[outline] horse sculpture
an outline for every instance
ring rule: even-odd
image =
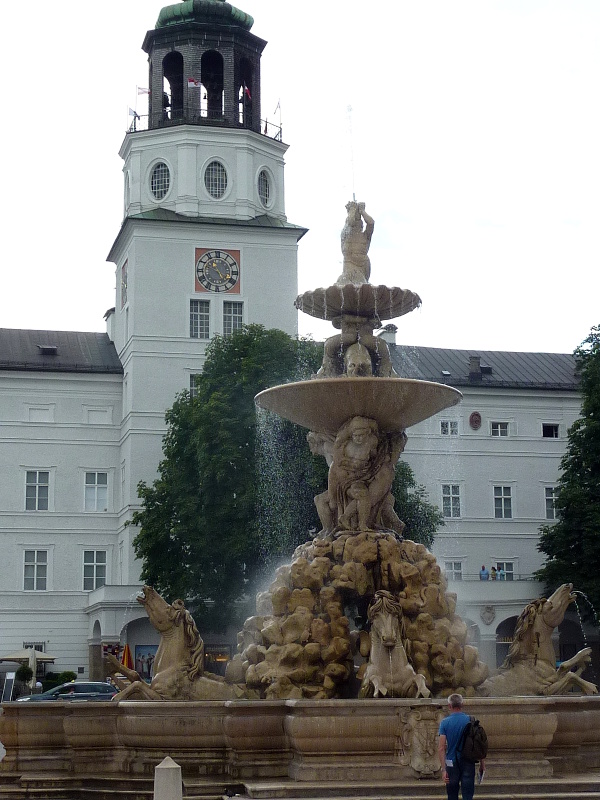
[[[204,673],[204,645],[191,614],[186,610],[182,600],[176,600],[170,605],[155,590],[146,585],[137,599],[145,608],[153,627],[162,635],[154,662],[154,675],[149,686],[136,671],[125,667],[112,654],[106,657],[113,671],[122,674],[132,682],[112,698],[117,701],[129,699],[158,700],[220,700],[238,698],[236,687],[226,684],[220,676]]]
[[[556,695],[565,694],[572,689],[578,689],[588,695],[598,693],[597,686],[581,678],[581,673],[591,660],[591,648],[585,648],[556,668],[556,658],[551,638],[554,628],[560,624],[570,603],[574,601],[573,584],[563,584],[547,599],[541,598],[529,603],[518,618],[508,654],[498,673],[484,682],[477,693],[488,696],[541,695]]]
[[[403,642],[404,636],[404,622],[401,605],[389,591],[381,590],[376,592],[369,606],[367,614],[371,625],[371,645],[368,665],[365,670],[360,690],[359,697],[377,697],[381,695],[391,697],[429,697],[430,693],[423,675],[416,672],[409,662]]]

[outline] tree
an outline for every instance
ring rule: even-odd
[[[258,432],[254,396],[265,388],[294,379],[307,378],[319,367],[322,348],[314,342],[294,339],[280,331],[252,325],[225,338],[217,337],[210,342],[203,373],[199,378],[195,397],[184,391],[166,414],[167,430],[163,444],[164,457],[159,466],[157,480],[151,485],[141,482],[137,489],[143,507],[133,515],[132,524],[141,527],[133,542],[136,555],[143,561],[142,578],[170,599],[184,597],[190,609],[202,619],[204,629],[223,629],[226,623],[247,613],[240,601],[248,594],[257,571],[266,561],[267,543],[261,540],[258,507],[259,478],[255,456]],[[282,427],[281,460],[296,465],[289,480],[298,482],[299,476],[319,469],[304,442],[300,453],[301,436],[289,425]],[[295,499],[296,529],[285,528],[287,537],[297,538],[299,528],[314,525],[314,510],[305,490],[303,498]],[[292,514],[280,504],[278,512],[283,519],[292,519]],[[285,544],[294,547],[297,540]]]
[[[311,455],[306,440],[307,431],[265,411],[256,412],[254,397],[262,389],[291,380],[308,379],[317,369],[322,359],[322,344],[292,338],[283,332],[252,325],[225,338],[217,337],[209,344],[204,370],[197,382],[196,397],[183,391],[166,415],[167,427],[158,477],[151,486],[143,482],[137,487],[142,508],[134,514],[131,523],[141,527],[133,542],[136,554],[142,561],[142,578],[170,600],[181,597],[202,622],[202,630],[222,630],[228,623],[241,621],[250,613],[253,596],[261,581],[267,583],[277,562],[289,561],[295,547],[321,528],[313,499],[327,484],[327,466],[323,457]],[[439,511],[425,501],[423,487],[417,487],[409,465],[400,463],[394,488],[398,513],[407,524],[406,536],[430,545],[435,528],[442,522]]]
[[[392,487],[392,492],[395,498],[395,511],[406,526],[404,533],[405,538],[421,543],[430,548],[433,543],[435,533],[438,528],[444,525],[443,515],[438,507],[428,502],[425,488],[417,483],[411,467],[405,462],[401,460],[397,464],[395,478]]]
[[[600,583],[598,579],[598,566],[600,562],[600,326],[594,326],[585,340],[574,352],[581,381],[582,407],[581,417],[571,427],[568,433],[568,446],[561,463],[561,473],[555,504],[557,523],[542,527],[538,549],[546,555],[546,561],[535,577],[545,582],[548,591],[553,591],[561,583],[572,582],[575,589],[585,594],[594,609],[600,609]],[[586,606],[582,611],[589,620],[595,616],[592,608]]]

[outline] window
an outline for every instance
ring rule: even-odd
[[[458,436],[458,421],[454,420],[442,420],[440,423],[440,431],[442,435]]]
[[[241,302],[225,301],[223,307],[223,335],[230,335],[235,331],[241,329],[243,324],[243,303]]]
[[[158,201],[164,198],[168,192],[170,187],[170,174],[168,166],[163,162],[159,162],[153,168],[151,176],[151,192]]]
[[[543,438],[550,438],[559,439],[559,424],[542,424],[542,434]]]
[[[462,581],[462,561],[444,561],[444,569],[446,577],[449,581]]]
[[[227,173],[223,165],[217,161],[211,161],[205,169],[204,180],[205,186],[209,194],[215,199],[221,199],[225,193],[227,186]]]
[[[494,514],[495,518],[512,518],[512,501],[511,486],[494,486]]]
[[[25,550],[24,557],[24,580],[23,587],[25,591],[45,591],[47,588],[48,566],[48,554],[47,550]]]
[[[460,486],[457,484],[442,484],[442,497],[443,517],[456,518],[460,517]]]
[[[209,323],[210,302],[207,300],[190,300],[190,338],[209,339],[210,332]]]
[[[514,581],[514,562],[497,561],[495,565],[497,570],[499,579],[501,580]],[[505,574],[504,579],[502,576],[502,570]]]
[[[47,511],[49,508],[49,471],[44,471],[28,470],[26,473],[26,504],[25,506],[27,511]]]
[[[556,519],[555,501],[557,494],[557,489],[554,487],[545,487],[545,516],[547,520],[552,520]]]
[[[491,435],[497,437],[508,437],[508,422],[491,422]]]
[[[127,275],[128,267],[128,261],[126,260],[123,264],[121,268],[121,308],[123,308],[127,301],[127,297],[128,279]]]
[[[85,487],[84,510],[91,512],[100,512],[108,510],[108,472],[85,472]]]
[[[196,381],[200,374],[190,374],[190,397],[193,398],[197,396],[198,392]]]
[[[260,200],[262,204],[265,208],[269,206],[270,200],[270,186],[269,177],[266,171],[262,170],[259,174],[258,179],[258,191]]]
[[[106,575],[107,555],[105,550],[84,550],[83,569],[83,587],[84,591],[91,591],[106,584]]]

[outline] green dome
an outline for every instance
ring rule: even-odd
[[[177,24],[191,22],[211,22],[240,27],[250,31],[254,21],[251,16],[233,6],[224,0],[183,0],[182,2],[162,8],[155,27],[158,29]]]

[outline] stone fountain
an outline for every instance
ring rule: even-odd
[[[391,489],[395,466],[406,444],[406,428],[460,401],[460,393],[445,385],[404,379],[392,370],[387,343],[373,333],[383,321],[404,315],[421,305],[414,292],[371,284],[368,252],[374,224],[362,203],[350,202],[342,235],[343,271],[334,285],[302,294],[295,303],[300,310],[331,322],[339,332],[326,341],[322,366],[312,380],[275,387],[258,395],[257,404],[307,428],[309,446],[329,463],[328,486],[315,500],[323,530],[296,550],[290,564],[279,568],[268,590],[258,595],[256,614],[245,623],[225,681],[204,672],[202,640],[181,600],[168,604],[147,586],[139,599],[163,635],[151,687],[136,685],[136,672],[124,673],[131,683],[114,703],[4,703],[0,731],[7,755],[0,764],[0,784],[16,799],[39,796],[107,798],[117,790],[126,800],[151,796],[153,769],[168,755],[181,765],[188,794],[209,797],[237,794],[254,797],[340,797],[352,795],[427,796],[416,780],[439,774],[436,735],[449,692],[460,691],[468,698],[466,710],[480,719],[489,737],[488,778],[500,798],[514,780],[529,779],[547,788],[562,774],[600,770],[600,700],[595,687],[579,677],[590,653],[583,651],[559,671],[541,661],[552,659],[550,635],[572,597],[572,586],[561,587],[550,599],[529,604],[502,675],[492,677],[467,639],[466,624],[455,614],[456,600],[433,556],[424,546],[404,538],[404,525],[395,513]],[[530,697],[503,696],[527,684]],[[573,687],[589,696],[562,695]]]
[[[467,627],[455,613],[456,596],[447,592],[447,583],[434,558],[424,546],[403,539],[404,525],[395,512],[391,488],[397,462],[407,442],[405,429],[460,401],[461,393],[446,385],[400,378],[392,368],[387,342],[373,333],[386,320],[401,316],[420,306],[420,296],[406,289],[371,284],[368,252],[374,224],[363,203],[349,202],[341,239],[344,269],[334,285],[305,293],[296,300],[297,309],[329,321],[341,332],[325,341],[323,363],[313,380],[281,385],[258,394],[256,404],[307,428],[311,450],[326,457],[329,467],[328,488],[314,499],[323,528],[316,538],[298,548],[290,565],[280,568],[268,591],[258,596],[256,616],[247,620],[240,638],[240,651],[230,666],[227,677],[270,699],[325,699],[362,696],[445,696],[457,690],[470,697],[487,677],[487,667],[479,661],[476,649],[467,643]],[[374,632],[372,602],[382,599],[382,592],[388,593],[387,609],[393,608],[400,635],[388,633],[383,653],[385,662],[402,647],[409,653],[398,658],[423,679],[403,688],[402,674],[390,675],[386,685],[380,673],[390,667],[367,665],[355,676],[354,661],[374,654],[368,626]],[[377,677],[377,687],[360,684],[367,670]]]

